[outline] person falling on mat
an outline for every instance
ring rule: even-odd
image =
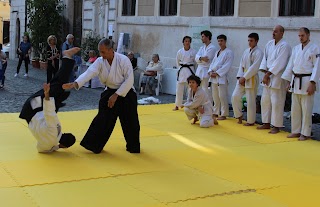
[[[58,109],[63,106],[63,101],[67,99],[71,92],[63,90],[61,84],[68,83],[70,74],[73,69],[74,61],[71,57],[78,52],[81,48],[73,48],[63,52],[62,64],[60,69],[50,82],[49,84],[44,84],[42,89],[29,97],[22,108],[19,118],[24,119],[27,121],[29,129],[38,142],[37,145],[38,152],[52,152],[57,150],[60,148],[67,148],[71,146],[75,143],[75,137],[70,133],[61,134],[61,125],[57,116]]]

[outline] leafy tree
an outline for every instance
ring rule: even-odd
[[[88,61],[89,57],[89,52],[90,50],[94,50],[98,56],[99,54],[98,47],[98,43],[99,43],[101,39],[99,35],[93,33],[89,33],[83,40],[81,47],[82,48],[81,53],[82,58],[86,61]]]
[[[62,30],[62,13],[65,7],[62,0],[26,0],[27,6],[27,14],[29,23],[27,25],[30,30],[31,38],[31,42],[36,55],[41,54],[40,58],[44,60],[46,59],[46,53],[45,49],[47,44],[47,40],[48,36],[53,35],[57,37],[58,41],[58,45],[60,45],[62,41],[62,36],[61,38]]]

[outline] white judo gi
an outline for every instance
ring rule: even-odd
[[[291,54],[291,48],[289,44],[282,38],[276,45],[275,40],[271,40],[266,44],[265,49],[264,56],[261,63],[260,69],[263,73],[268,71],[272,73],[270,77],[270,81],[269,85],[261,84],[264,85],[261,100],[261,109],[262,123],[270,123],[275,127],[283,127],[283,117],[284,107],[286,95],[286,85],[285,81],[280,78],[285,69]]]
[[[214,125],[213,116],[212,118],[213,109],[211,101],[210,101],[207,93],[200,87],[199,86],[195,94],[193,96],[193,91],[189,88],[187,101],[188,102],[184,103],[184,110],[189,120],[194,119],[197,115],[200,119],[200,127],[206,128]],[[199,113],[198,109],[201,105],[204,109],[204,113],[203,114]]]
[[[292,101],[291,112],[291,130],[294,135],[300,133],[305,136],[310,136],[312,127],[312,112],[314,100],[314,95],[308,95],[307,91],[310,81],[318,82],[320,76],[319,61],[319,57],[317,56],[320,52],[319,48],[316,44],[309,42],[302,50],[302,44],[297,45],[293,48],[292,55],[290,59],[286,69],[282,76],[282,78],[290,82],[291,82]]]
[[[183,48],[181,48],[177,53],[176,60],[177,64],[177,68],[179,68],[177,76],[176,94],[175,105],[179,107],[183,106],[182,105],[184,91],[187,86],[187,78],[193,74],[195,74],[195,69],[194,71],[195,65],[195,57],[197,52],[193,49],[191,48],[187,51]]]
[[[228,95],[228,84],[227,75],[232,66],[233,61],[234,57],[233,51],[228,48],[226,48],[222,51],[217,51],[211,64],[208,71],[208,75],[211,72],[215,72],[219,75],[218,76],[214,78],[210,77],[209,82],[211,82],[212,95],[214,104],[213,111],[214,109],[213,114],[218,115],[224,116],[228,116],[229,114]]]
[[[58,118],[56,111],[54,98],[51,97],[50,100],[43,100],[43,110],[36,113],[31,120],[28,126],[30,131],[37,140],[37,148],[38,152],[51,152],[55,151],[59,149],[59,142],[62,135],[61,129],[61,125]],[[41,96],[35,98],[31,101],[31,105],[41,105]]]
[[[198,65],[196,72],[196,74],[201,80],[201,86],[209,96],[208,83],[209,78],[208,71],[209,67],[215,54],[217,50],[217,48],[212,44],[214,43],[211,43],[207,46],[205,45],[200,48],[196,55],[196,57],[195,59]],[[203,60],[200,60],[200,57],[204,57],[207,56],[209,60],[208,62],[204,62]]]
[[[242,99],[243,95],[246,95],[247,107],[247,123],[255,123],[256,117],[256,97],[259,84],[259,78],[258,73],[259,69],[263,56],[263,51],[257,46],[253,48],[254,49],[249,48],[245,50],[241,59],[239,69],[236,77],[239,78],[244,77],[246,81],[245,82],[245,86],[242,86],[238,80],[236,86],[232,95],[232,102],[233,110],[235,118],[238,118],[242,116]]]

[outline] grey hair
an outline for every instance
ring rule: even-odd
[[[157,59],[160,60],[160,58],[158,54],[154,54],[151,56],[155,57],[159,58]]]
[[[67,40],[71,38],[75,38],[74,37],[72,34],[68,34],[66,37]]]
[[[113,48],[113,46],[114,42],[111,40],[107,38],[103,38],[102,41],[101,39],[98,45],[101,46],[99,45],[103,45],[108,49]]]

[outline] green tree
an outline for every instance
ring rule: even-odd
[[[54,35],[58,38],[58,43],[62,43],[61,33],[62,35],[62,13],[65,7],[62,0],[26,0],[27,5],[28,27],[30,31],[31,37],[31,41],[35,54],[41,54],[41,59],[45,60],[46,53],[45,48],[46,50],[47,40],[48,36]]]

